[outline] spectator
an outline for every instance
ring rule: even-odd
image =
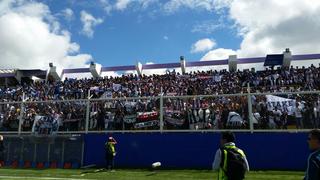
[[[179,95],[206,95],[223,94],[246,93],[248,82],[251,87],[251,93],[261,92],[265,93],[274,92],[291,92],[315,90],[320,90],[320,68],[313,65],[307,68],[281,68],[274,70],[267,69],[264,71],[243,71],[229,72],[225,70],[219,71],[214,70],[190,72],[182,75],[176,72],[172,72],[161,75],[154,74],[149,76],[145,75],[140,76],[131,74],[118,77],[111,77],[84,79],[66,79],[60,82],[44,82],[24,83],[11,87],[6,87],[0,88],[0,99],[3,103],[7,102],[22,101],[23,94],[26,101],[30,102],[37,101],[60,100],[80,100],[88,97],[89,93],[94,98],[115,98],[140,97],[145,96],[152,97],[156,97],[161,93],[172,96]],[[249,116],[246,97],[230,97],[228,98],[221,97],[213,99],[208,99],[189,101],[176,101],[175,99],[165,102],[175,110],[181,111],[181,114],[187,114],[189,127],[196,123],[203,123],[207,124],[206,114],[212,114],[213,109],[209,109],[205,104],[219,104],[214,109],[219,109],[218,120],[213,127],[221,129],[226,128],[227,119],[230,112],[235,112],[239,114],[245,123],[245,128],[248,128],[248,122]],[[23,118],[22,131],[30,131],[34,122],[35,116],[44,116],[44,110],[49,108],[49,104],[54,110],[46,114],[47,115],[54,113],[55,116],[59,115],[59,130],[84,130],[85,108],[86,104],[79,102],[69,103],[66,102],[39,104],[28,103],[23,110]],[[272,117],[278,128],[283,127],[283,120],[287,118],[288,123],[292,117],[302,120],[298,121],[297,128],[319,127],[320,107],[317,96],[315,99],[312,94],[301,96],[307,103],[304,107],[303,103],[293,114],[282,115],[287,111],[287,107],[272,109],[273,115],[269,113],[267,118],[266,101],[264,97],[254,97],[253,102],[253,106],[262,118],[257,128],[267,128],[268,121]],[[111,112],[110,125],[115,120],[114,126],[108,126],[116,129],[131,128],[131,126],[124,125],[123,118],[129,114],[123,103],[115,103],[111,106],[118,106],[115,108],[107,108],[103,102],[97,115],[90,117],[93,121],[92,128],[101,130],[105,128],[103,116]],[[0,104],[0,125],[3,130],[17,130],[19,122],[21,109],[20,104]],[[134,114],[138,112],[153,111],[159,111],[159,102],[153,101],[137,101]],[[288,96],[288,98],[295,99],[301,104],[301,97]],[[97,108],[92,110],[92,112],[98,112]],[[273,126],[270,120],[269,125]],[[30,112],[31,108],[35,112]]]
[[[303,127],[303,122],[302,115],[303,109],[302,105],[298,102],[296,102],[295,112],[296,126],[297,129],[302,129]]]

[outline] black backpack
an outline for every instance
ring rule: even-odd
[[[224,170],[226,175],[228,178],[228,180],[242,180],[245,178],[246,168],[246,163],[244,158],[238,151],[237,152],[238,148],[222,148],[221,151],[222,155],[221,160],[221,165],[219,166],[223,167],[224,159],[224,150],[228,151],[227,152],[227,166],[226,170]]]

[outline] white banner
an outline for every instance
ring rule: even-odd
[[[90,87],[90,90],[94,91],[98,91],[99,89],[99,87],[97,86],[93,86],[95,87]]]
[[[108,91],[104,92],[104,94],[99,98],[101,99],[112,98],[112,92],[111,91]]]
[[[154,121],[143,122],[134,124],[134,128],[136,129],[148,127],[159,126],[159,121],[157,120],[152,120]]]
[[[121,89],[121,84],[119,84],[113,83],[113,90],[117,92],[118,91]]]
[[[57,118],[54,118],[50,116],[44,116],[36,115],[34,121],[33,125],[32,130],[33,133],[42,134],[55,134],[58,130],[59,127],[58,120]]]
[[[295,110],[295,108],[296,100],[292,99],[289,99],[277,96],[271,95],[266,95],[267,103],[267,107],[269,111],[275,110],[274,109],[275,107],[279,107],[277,108],[284,112],[288,112],[288,115],[293,115]]]
[[[136,121],[136,114],[131,114],[133,115],[125,115],[123,119],[124,122],[127,123],[135,123]]]

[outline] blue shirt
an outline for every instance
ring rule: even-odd
[[[320,178],[320,149],[319,149],[310,154],[308,158],[308,162],[307,169],[306,171],[304,180],[319,180]]]

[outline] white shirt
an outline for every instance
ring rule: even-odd
[[[273,113],[275,117],[274,118],[276,121],[280,121],[280,117],[282,114],[280,110],[278,109],[276,110],[274,110]]]
[[[239,114],[235,112],[231,111],[233,112],[229,112],[227,123],[228,126],[239,126],[240,128],[241,124],[242,126],[243,120]]]
[[[299,104],[299,106],[295,108],[295,115],[297,118],[301,118],[302,116],[302,108]]]

